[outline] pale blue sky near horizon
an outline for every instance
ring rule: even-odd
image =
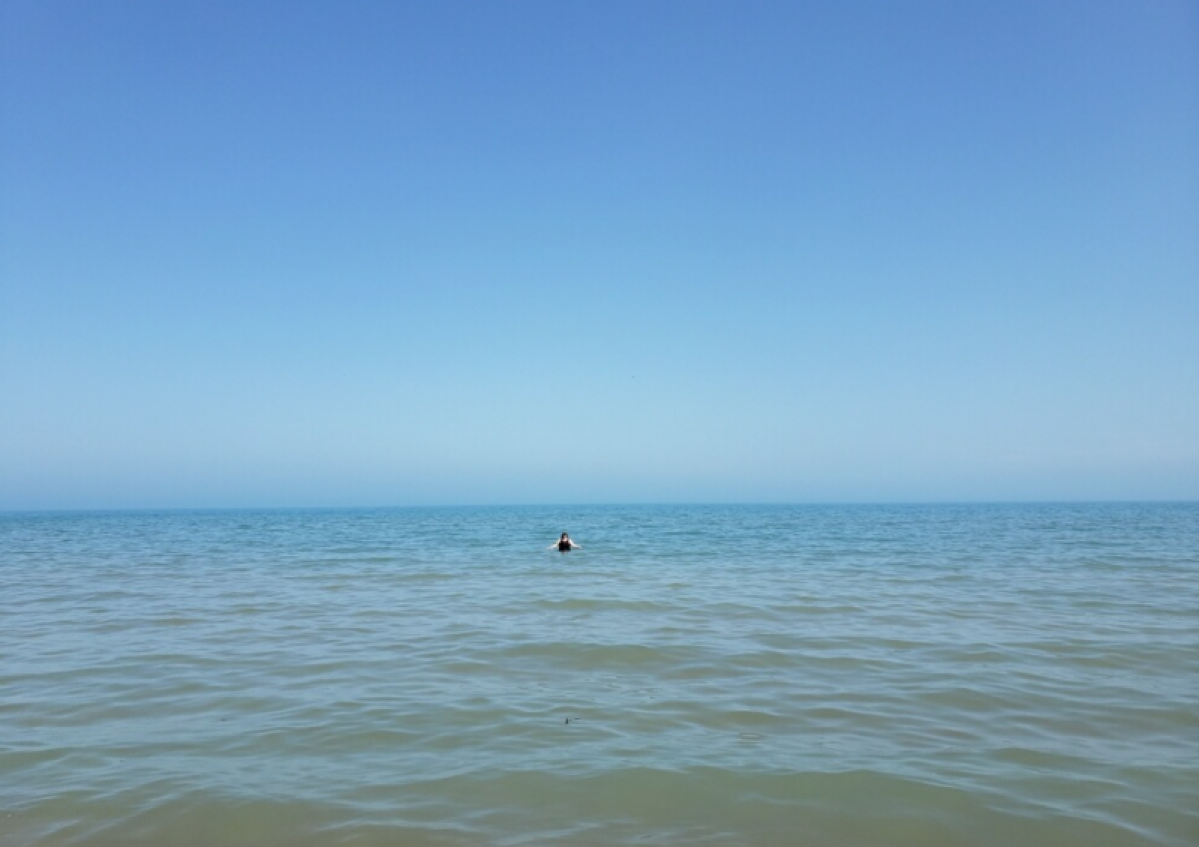
[[[347,2],[11,0],[0,6],[0,509],[541,503],[1199,499],[1199,4],[1177,0],[962,2]]]

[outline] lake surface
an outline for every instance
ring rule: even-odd
[[[964,506],[645,506],[15,514],[0,515],[0,846],[59,845],[645,845],[1121,845],[1199,845],[1199,504]],[[584,548],[565,554],[544,550],[565,529]]]

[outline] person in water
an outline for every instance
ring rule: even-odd
[[[553,544],[549,545],[548,549],[556,548],[561,552],[568,552],[573,549],[582,547],[571,540],[567,532],[563,532],[558,540]]]

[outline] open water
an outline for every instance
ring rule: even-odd
[[[1199,504],[1121,505],[612,507],[0,514],[0,846],[385,845],[1001,845],[1079,847],[1199,844]],[[544,550],[565,529],[584,547],[567,555]]]

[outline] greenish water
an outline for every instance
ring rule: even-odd
[[[1199,505],[1195,504],[1132,505],[512,508],[0,515],[0,845],[679,845],[1193,845],[1199,843]],[[543,549],[565,529],[584,547],[567,555]]]

